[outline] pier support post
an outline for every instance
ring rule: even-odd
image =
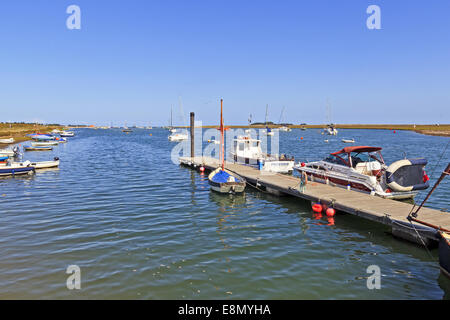
[[[194,143],[194,139],[195,135],[194,136],[195,122],[195,116],[194,112],[190,112],[190,132],[191,150],[191,158],[193,159],[195,155]]]

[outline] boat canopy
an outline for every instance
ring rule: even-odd
[[[361,146],[360,146],[349,146],[351,147],[346,147],[339,151],[330,154],[332,155],[336,155],[344,153],[359,152],[373,152],[382,150],[382,148],[380,147]]]

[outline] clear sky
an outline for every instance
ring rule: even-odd
[[[173,104],[175,124],[188,124],[188,111],[192,111],[206,124],[219,123],[219,99],[224,98],[225,120],[227,124],[246,124],[250,113],[255,121],[264,121],[265,105],[269,104],[269,120],[278,122],[281,110],[285,106],[285,120],[294,123],[324,123],[326,119],[326,103],[328,99],[332,112],[332,121],[336,123],[450,123],[450,1],[436,0],[421,1],[405,0],[380,1],[350,0],[267,1],[131,0],[70,0],[7,0],[0,3],[0,121],[35,121],[105,125],[113,124],[167,125]],[[66,26],[66,7],[76,3],[81,9],[81,30],[69,30]],[[373,3],[381,8],[381,30],[368,30],[366,8]]]

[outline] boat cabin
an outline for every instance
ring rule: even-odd
[[[241,136],[234,140],[234,153],[238,156],[246,158],[256,158],[261,157],[262,153],[261,145],[261,141],[250,137],[245,137],[247,136],[241,137]]]
[[[337,152],[331,153],[329,157],[323,160],[327,162],[344,166],[355,169],[359,173],[371,175],[378,175],[382,168],[385,163],[381,153],[382,148],[378,147],[362,146],[350,146],[352,147],[347,147]]]

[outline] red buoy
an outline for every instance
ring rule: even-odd
[[[323,209],[321,204],[316,203],[316,205],[315,203],[312,207],[313,211],[317,213],[321,213]]]
[[[202,174],[205,170],[205,169],[202,165],[199,169],[201,173],[202,171]]]
[[[328,208],[326,211],[326,215],[329,217],[333,217],[335,214],[335,209],[331,208]]]

